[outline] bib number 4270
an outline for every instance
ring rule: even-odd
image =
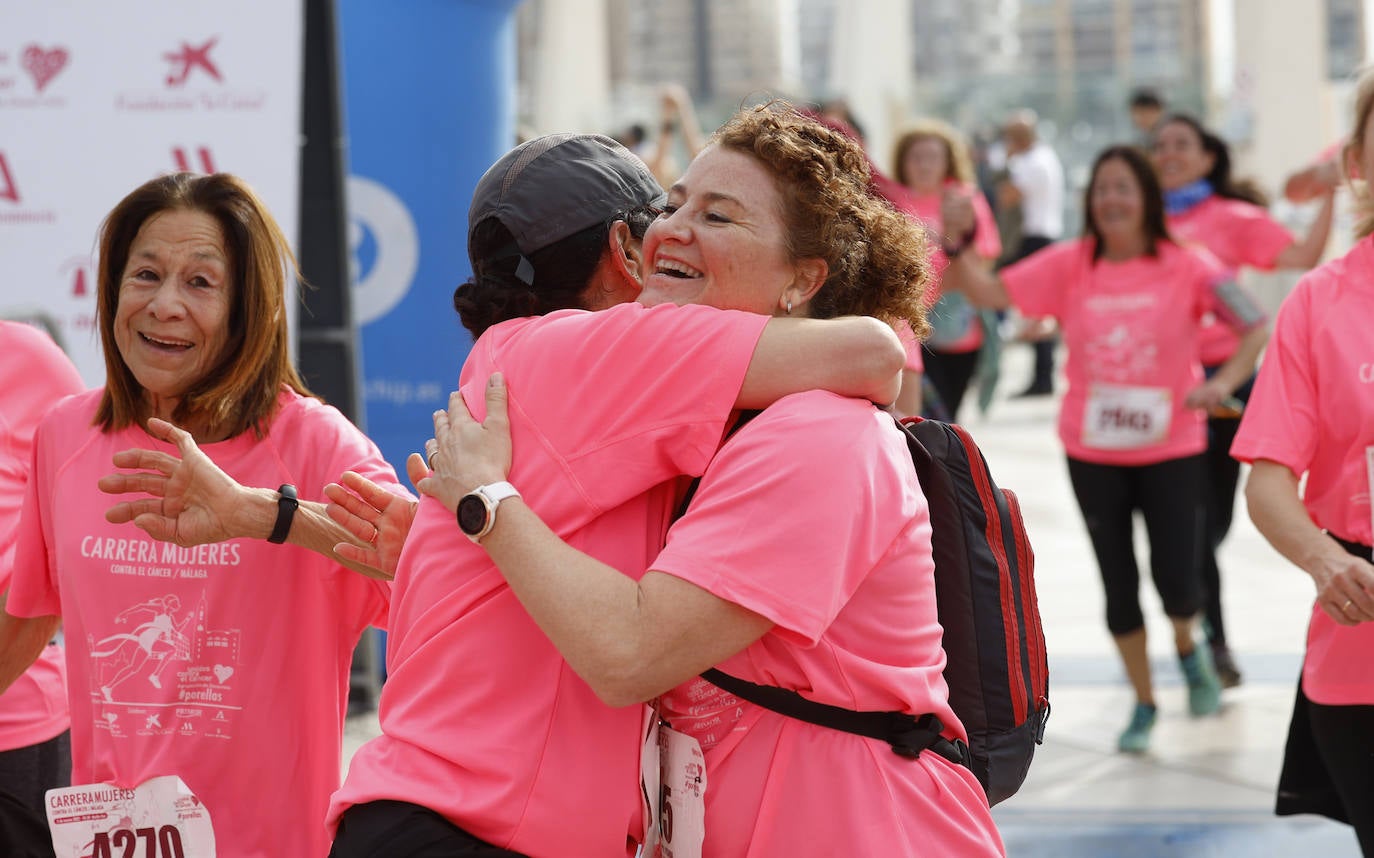
[[[90,858],[185,858],[180,831],[174,825],[164,825],[159,828],[118,829],[108,833],[103,832],[95,834]]]

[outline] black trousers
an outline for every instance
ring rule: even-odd
[[[1204,552],[1203,583],[1207,592],[1204,612],[1209,642],[1225,645],[1225,629],[1221,601],[1221,585],[1217,551],[1228,534],[1234,517],[1235,500],[1241,464],[1230,455],[1230,448],[1239,428],[1240,419],[1209,417],[1208,422],[1208,447],[1205,453],[1206,548]],[[1253,374],[1234,394],[1237,399],[1247,403],[1255,378]],[[1220,367],[1205,367],[1206,374],[1209,379]]]
[[[72,768],[70,745],[70,731],[65,731],[56,737],[41,743],[0,753],[0,789],[9,794],[45,817],[45,794],[48,789],[69,786]]]
[[[1068,458],[1071,482],[1091,540],[1105,590],[1107,626],[1117,636],[1136,631],[1145,625],[1139,599],[1139,570],[1133,546],[1134,511],[1142,512],[1149,538],[1151,574],[1167,615],[1180,619],[1193,616],[1201,609],[1204,597],[1201,579],[1203,537],[1202,454],[1140,466],[1105,465]]]
[[[977,366],[979,355],[978,348],[968,352],[946,352],[933,350],[923,345],[924,371],[948,411],[950,422],[956,422],[961,404]]]
[[[467,858],[471,856],[515,858],[525,858],[518,853],[494,846],[473,836],[430,809],[406,802],[383,800],[352,806],[342,815],[329,858]]]

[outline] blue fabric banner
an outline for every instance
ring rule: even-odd
[[[339,25],[343,50],[342,77],[350,167],[348,191],[355,319],[361,330],[362,393],[368,433],[401,475],[407,453],[423,451],[423,442],[433,434],[431,412],[446,405],[472,341],[451,306],[452,292],[470,273],[466,252],[467,212],[473,189],[487,167],[515,143],[515,0],[339,0]]]

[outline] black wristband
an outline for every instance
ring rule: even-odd
[[[280,544],[285,542],[289,533],[295,513],[299,505],[297,491],[292,484],[284,484],[279,487],[278,514],[272,533],[268,538],[269,543]]]
[[[977,223],[975,221],[973,226],[966,232],[962,235],[958,244],[953,246],[942,242],[941,249],[946,257],[951,261],[957,257],[972,244],[977,232]]]

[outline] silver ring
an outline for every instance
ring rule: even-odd
[[[426,459],[428,467],[431,471],[435,471],[433,460],[439,451],[436,447],[436,449],[428,455]]]

